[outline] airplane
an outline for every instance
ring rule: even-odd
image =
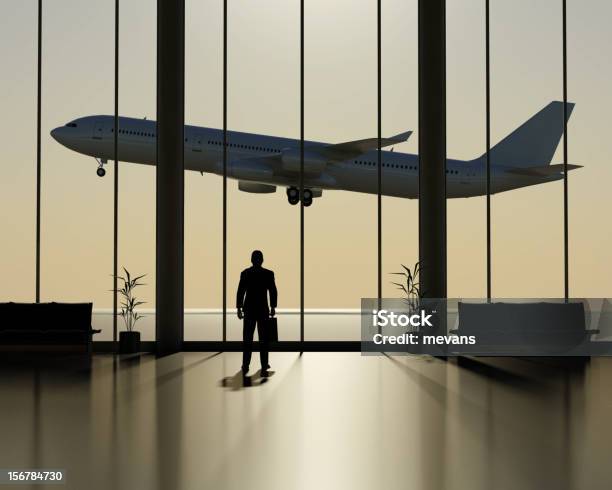
[[[340,143],[304,141],[304,192],[300,197],[300,140],[232,131],[227,131],[227,177],[238,181],[239,191],[263,194],[276,192],[277,187],[285,187],[289,203],[296,206],[302,197],[304,206],[308,206],[326,190],[339,190],[377,194],[378,138],[370,138]],[[490,149],[491,194],[563,179],[564,164],[550,164],[563,132],[563,102],[553,101]],[[98,164],[97,176],[105,176],[104,165],[114,158],[114,116],[98,115],[78,118],[52,130],[50,135],[62,145],[72,150],[95,158]],[[184,131],[184,165],[186,170],[223,175],[223,130],[186,125]],[[151,120],[119,117],[118,156],[121,161],[149,165],[156,165],[156,122]],[[414,199],[418,197],[419,155],[395,152],[382,150],[382,195]],[[486,153],[477,158],[466,161],[447,159],[447,198],[466,198],[486,195]],[[387,147],[406,141],[413,132],[409,131],[381,140],[381,147]],[[567,103],[567,119],[571,114],[574,104]],[[568,164],[569,171],[582,166]]]

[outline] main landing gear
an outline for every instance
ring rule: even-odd
[[[96,173],[99,177],[103,177],[106,175],[106,171],[104,167],[104,166],[107,162],[107,160],[105,159],[101,159],[95,158],[97,163],[98,163],[98,167],[96,171]]]
[[[300,201],[300,193],[298,188],[293,186],[286,189],[288,201],[291,205],[297,205]],[[309,189],[304,189],[303,194],[303,203],[306,208],[311,205],[313,201],[313,192]]]

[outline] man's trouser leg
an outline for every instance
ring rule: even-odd
[[[252,354],[253,342],[253,337],[256,323],[256,319],[252,318],[249,316],[245,315],[243,321],[243,357],[242,370],[247,372],[250,364]]]
[[[268,359],[269,355],[268,351],[269,347],[268,335],[266,321],[267,323],[267,318],[259,318],[257,321],[257,326],[258,334],[260,345],[260,356],[261,366],[262,370],[266,370],[269,368]]]

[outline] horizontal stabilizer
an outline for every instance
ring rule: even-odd
[[[322,155],[329,160],[338,162],[354,158],[369,151],[377,149],[379,142],[378,138],[369,138],[335,144],[320,148],[316,148],[313,150]],[[391,137],[381,139],[381,148],[407,141],[413,132],[408,131]]]
[[[510,168],[506,169],[506,172],[518,175],[537,177],[542,177],[560,174],[562,174],[564,170],[564,164],[555,164],[553,165],[535,166]],[[583,167],[581,165],[569,164],[567,166],[568,170],[572,170]]]

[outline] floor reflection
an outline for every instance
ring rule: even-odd
[[[273,353],[275,371],[271,377],[241,376],[241,353],[184,353],[159,358],[149,355],[122,357],[95,355],[90,366],[51,363],[32,366],[3,362],[0,366],[0,434],[0,468],[63,468],[68,476],[65,488],[162,489],[378,488],[461,489],[607,489],[612,478],[608,455],[612,446],[612,429],[608,419],[612,401],[612,360],[600,359],[570,364],[547,359],[435,359],[420,357],[361,356],[356,353]]]

